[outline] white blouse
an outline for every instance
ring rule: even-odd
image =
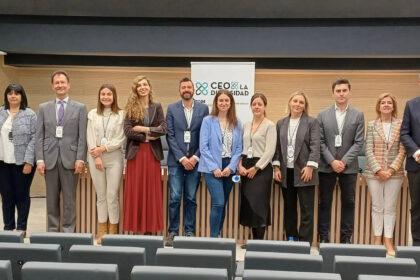
[[[107,152],[111,152],[119,149],[123,150],[123,145],[125,141],[125,137],[123,129],[124,115],[124,111],[120,110],[117,114],[112,112],[110,108],[105,108],[102,116],[97,113],[97,109],[91,110],[88,114],[87,134],[87,138],[88,150],[100,146],[105,146]],[[104,144],[103,139],[107,139]]]
[[[16,161],[14,153],[14,146],[13,142],[9,138],[9,134],[12,130],[12,126],[13,118],[12,116],[8,111],[9,115],[8,117],[1,128],[1,135],[0,156],[0,160],[4,161],[5,163],[12,164],[16,163]]]

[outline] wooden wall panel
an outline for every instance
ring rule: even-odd
[[[77,220],[76,231],[84,233],[97,233],[96,197],[90,174],[87,172],[80,177],[77,192]],[[355,217],[353,243],[358,244],[373,244],[373,232],[371,224],[371,200],[368,190],[366,181],[363,176],[359,176],[355,196]],[[240,184],[234,184],[228,203],[224,225],[222,232],[222,237],[233,238],[239,243],[244,243],[252,236],[249,228],[239,225],[240,193]],[[408,245],[410,241],[410,232],[409,228],[410,220],[410,200],[407,180],[405,177],[398,200],[394,240],[396,245]],[[267,229],[265,239],[270,240],[284,240],[284,205],[279,185],[272,184],[271,209],[272,224]],[[209,216],[211,207],[209,193],[202,178],[197,193],[197,205],[196,236],[210,237]],[[337,185],[334,191],[331,217],[330,238],[331,242],[340,243],[340,219],[341,213],[340,192]],[[156,233],[160,235],[166,235],[168,226],[168,176],[167,169],[163,167],[162,172],[163,207],[164,227],[162,232]],[[312,243],[314,245],[318,244],[317,235],[318,205],[318,187],[316,187],[314,207],[314,237]],[[120,232],[127,234],[139,234],[131,232],[122,232],[123,210],[123,181],[120,187]],[[181,224],[183,224],[182,207],[181,203]],[[183,229],[180,225],[180,234],[183,235]]]

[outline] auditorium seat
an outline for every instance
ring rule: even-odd
[[[319,253],[323,258],[323,272],[333,272],[333,268],[334,258],[336,255],[345,256],[357,256],[380,257],[386,257],[386,250],[384,246],[380,245],[371,245],[349,244],[327,243],[320,243]]]
[[[397,276],[397,275],[404,276],[414,276],[417,268],[415,261],[413,259],[397,258],[373,257],[349,256],[335,256],[334,263],[334,273],[340,273],[342,280],[357,280],[359,274],[365,274]]]
[[[220,268],[227,269],[228,273],[228,278],[231,279],[234,273],[231,260],[232,259],[232,255],[231,251],[225,250],[216,250],[194,249],[165,248],[164,248],[157,249],[157,265],[162,266],[190,267],[213,268]]]
[[[376,275],[359,275],[358,278],[358,280],[419,280],[419,278],[417,277],[412,277],[398,276],[394,276]]]
[[[264,270],[279,270],[290,271],[313,272],[322,272],[322,262],[323,264],[322,256],[311,255],[301,254],[285,253],[267,252],[247,251],[245,255],[245,262],[244,267],[245,271],[249,269]]]
[[[31,234],[30,241],[32,244],[36,243],[49,244],[57,244],[61,245],[62,255],[62,261],[67,263],[69,256],[69,250],[72,245],[93,245],[93,234],[89,233],[67,233],[49,232],[44,233],[39,233]]]
[[[247,240],[246,250],[249,251],[276,252],[281,253],[293,253],[306,254],[310,254],[311,247],[309,242],[298,242],[282,241],[260,240]]]
[[[0,231],[0,242],[17,243],[23,243],[24,241],[24,232],[22,231]]]
[[[12,270],[11,263],[9,260],[0,260],[0,279],[5,280],[13,280],[12,274]]]
[[[420,278],[420,247],[414,246],[397,246],[396,249],[396,257],[399,258],[410,258],[414,259],[418,266],[416,276],[419,276]]]
[[[231,266],[234,271],[236,268],[236,243],[235,239],[221,238],[199,237],[195,237],[175,236],[173,243],[174,248],[193,249],[197,249],[220,250],[226,250],[231,251],[232,257],[231,262],[232,262]]]
[[[41,262],[27,262],[22,269],[22,280],[50,280],[54,279],[65,280],[119,280],[118,275],[118,266],[115,264],[103,264],[81,263],[63,263]]]
[[[29,261],[61,262],[61,249],[60,245],[56,244],[35,244],[13,243],[0,243],[0,259],[5,259],[11,261],[13,276],[13,280],[21,280],[21,268],[23,264]]]
[[[141,235],[104,235],[102,242],[102,246],[118,246],[139,247],[144,248],[146,252],[146,265],[156,265],[156,249],[164,247],[164,241],[163,236]]]
[[[131,276],[131,280],[228,280],[227,269],[209,268],[199,268],[162,266],[135,266],[132,271]]]
[[[69,255],[69,261],[79,263],[93,263],[118,264],[119,280],[130,279],[131,270],[136,265],[145,265],[145,248],[131,247],[109,246],[78,245],[74,245],[70,248]]]
[[[341,276],[339,274],[329,273],[305,272],[291,271],[261,270],[244,270],[243,280],[341,280]]]

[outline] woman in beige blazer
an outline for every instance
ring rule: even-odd
[[[374,232],[374,243],[378,245],[382,244],[382,234],[384,237],[384,242],[388,255],[395,256],[392,240],[396,216],[396,205],[404,174],[402,164],[405,157],[405,150],[399,139],[401,123],[401,119],[397,119],[397,103],[395,97],[387,92],[379,96],[376,105],[377,119],[369,122],[367,130],[366,141],[366,152],[367,164],[365,174],[372,199],[372,220]]]

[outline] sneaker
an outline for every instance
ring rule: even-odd
[[[173,247],[173,242],[174,238],[177,234],[174,232],[170,232],[165,242],[165,246]]]
[[[195,234],[192,232],[186,232],[185,235],[187,237],[195,237]]]

